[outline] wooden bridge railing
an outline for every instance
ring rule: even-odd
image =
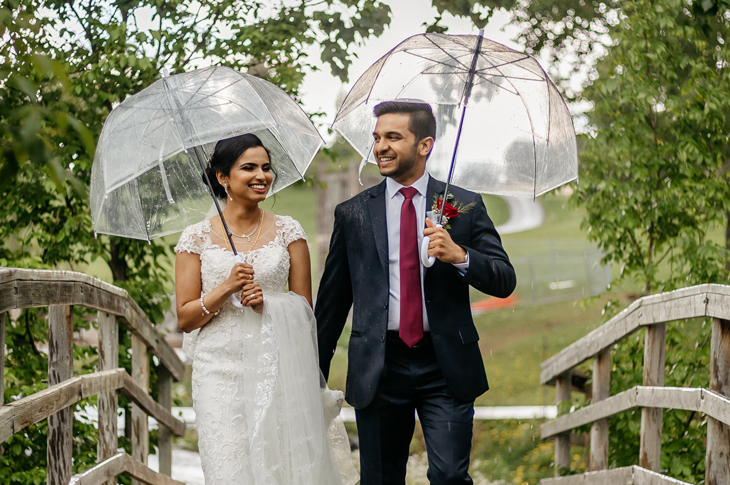
[[[676,409],[696,411],[708,415],[706,454],[706,485],[730,484],[730,364],[730,286],[705,284],[639,299],[614,318],[541,364],[541,384],[555,386],[560,416],[542,425],[541,436],[555,440],[556,478],[544,479],[543,484],[569,485],[578,484],[686,484],[680,481],[660,474],[660,464],[663,409]],[[710,389],[664,387],[666,322],[711,316],[712,322],[710,373]],[[643,384],[609,397],[612,346],[642,327],[646,327]],[[640,455],[638,466],[608,470],[608,417],[637,407],[641,408]],[[591,423],[589,464],[591,471],[580,475],[560,476],[561,470],[570,467],[571,430]],[[593,380],[590,405],[568,413],[561,413],[562,407],[570,401],[570,391],[576,384],[576,376],[572,376],[573,368],[589,359],[593,359]]]
[[[47,459],[47,481],[48,485],[85,484],[114,484],[119,473],[128,473],[135,483],[183,485],[170,478],[172,463],[172,434],[180,436],[185,432],[185,424],[171,415],[171,395],[172,379],[184,379],[184,365],[170,346],[126,291],[84,274],[73,272],[0,268],[0,405],[4,387],[3,374],[6,313],[10,310],[49,306],[48,388],[0,407],[0,444],[25,427],[48,418]],[[98,429],[97,466],[72,477],[72,425],[74,404],[93,395],[98,395]],[[98,352],[98,372],[73,377],[73,304],[98,310],[99,343]],[[131,425],[132,456],[117,452],[117,416],[119,391],[132,400]],[[118,332],[117,317],[132,334],[132,376],[118,366]],[[148,415],[158,420],[159,474],[146,466],[149,449]],[[149,396],[149,351],[159,358],[158,379],[158,403]]]

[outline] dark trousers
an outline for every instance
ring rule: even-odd
[[[432,485],[473,484],[468,472],[473,424],[473,402],[458,401],[449,390],[438,365],[429,334],[413,348],[409,349],[398,337],[396,332],[389,332],[386,341],[386,354],[385,365],[374,400],[368,407],[356,410],[356,415],[359,439],[361,468],[361,485],[405,485],[407,461],[415,424],[415,412],[418,412],[426,443],[429,466],[427,476]]]

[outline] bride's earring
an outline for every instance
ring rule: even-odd
[[[233,200],[228,191],[227,187],[227,183],[224,183],[224,189],[230,201],[234,201]]]

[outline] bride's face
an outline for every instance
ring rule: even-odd
[[[273,180],[273,174],[270,161],[266,150],[262,147],[253,147],[246,150],[233,165],[230,171],[229,176],[224,179],[228,184],[228,191],[233,200],[242,203],[258,203],[265,199]]]

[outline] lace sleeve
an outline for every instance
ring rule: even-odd
[[[284,246],[287,247],[293,242],[300,239],[307,241],[306,233],[304,231],[300,223],[291,217],[287,216],[283,216],[279,218],[280,230]]]
[[[183,232],[177,244],[173,250],[177,253],[186,252],[200,255],[203,250],[203,233],[198,223],[187,227]]]

